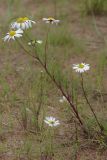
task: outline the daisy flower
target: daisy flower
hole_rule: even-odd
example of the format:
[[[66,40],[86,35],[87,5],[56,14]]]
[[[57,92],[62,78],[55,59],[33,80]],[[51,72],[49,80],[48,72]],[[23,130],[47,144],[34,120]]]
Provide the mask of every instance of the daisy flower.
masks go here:
[[[67,101],[67,100],[65,96],[64,96],[58,100],[60,101],[58,102],[63,103]]]
[[[50,127],[54,127],[60,125],[59,120],[56,120],[56,118],[49,116],[51,117],[46,117],[44,121],[44,122],[50,126]]]
[[[12,40],[16,40],[14,39],[17,38],[22,37],[23,31],[20,29],[16,30],[13,30],[9,31],[5,37],[4,38],[3,37],[4,41],[8,41],[12,39]]]
[[[47,23],[53,24],[53,23],[57,24],[61,21],[59,20],[57,20],[51,17],[47,18],[43,18],[43,21]]]
[[[88,71],[90,69],[90,65],[89,64],[81,63],[79,64],[73,64],[73,69],[77,72],[82,73]]]
[[[32,41],[28,42],[28,45],[32,46],[31,45],[33,46],[37,44],[42,44],[44,42],[41,40],[31,40]]]
[[[36,22],[31,20],[27,17],[21,17],[17,19],[15,23],[14,21],[11,25],[11,28],[19,29],[19,28],[23,30],[27,29],[32,27],[32,24],[35,24]]]

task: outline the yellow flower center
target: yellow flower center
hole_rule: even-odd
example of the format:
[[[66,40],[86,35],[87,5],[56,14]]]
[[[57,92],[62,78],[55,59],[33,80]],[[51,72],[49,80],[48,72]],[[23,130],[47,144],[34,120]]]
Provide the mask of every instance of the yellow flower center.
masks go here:
[[[23,23],[28,20],[30,20],[26,17],[21,18],[23,17],[17,19],[17,23]]]
[[[79,64],[79,68],[82,68],[80,69],[84,68],[84,64],[80,63],[82,64]]]
[[[50,121],[50,124],[54,124],[54,121]]]
[[[54,21],[55,19],[51,17],[49,17],[48,20],[50,21]]]
[[[24,17],[23,20],[26,21],[30,19],[28,17]]]
[[[12,38],[16,33],[16,31],[11,30],[9,33],[9,34]]]

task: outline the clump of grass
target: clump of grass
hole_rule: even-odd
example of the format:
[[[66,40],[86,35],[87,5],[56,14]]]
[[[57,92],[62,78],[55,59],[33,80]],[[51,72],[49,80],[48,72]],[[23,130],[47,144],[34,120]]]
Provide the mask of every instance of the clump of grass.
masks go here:
[[[49,38],[50,38],[50,44],[54,46],[74,46],[75,45],[74,42],[75,44],[74,40],[75,41],[73,37],[68,33],[62,31],[60,32],[57,33],[57,32],[53,34],[51,34]]]
[[[104,11],[105,0],[85,0],[85,9],[87,14],[94,14],[99,15],[103,13]]]
[[[101,90],[105,90],[104,87],[104,74],[107,63],[107,61],[105,53],[103,53],[99,56],[99,60],[97,70],[96,83],[97,81],[97,89],[103,91]]]
[[[59,35],[56,36],[56,40],[54,37],[51,39],[51,43],[55,46],[58,44],[59,46],[63,46],[66,45],[64,46],[68,45],[66,46],[70,45],[73,46],[74,44],[74,43],[71,37],[63,34],[64,35],[59,36]]]
[[[71,52],[72,52],[79,55],[81,53],[83,54],[85,50],[85,47],[83,43],[83,40],[79,39],[79,38],[74,36],[73,34],[68,32],[68,31],[63,28],[62,28],[60,31],[58,27],[57,30],[58,31],[51,33],[50,32],[49,39],[50,45],[54,47],[54,48],[58,48],[60,51],[63,47],[63,51],[65,48],[66,55],[69,54],[68,50],[70,49],[70,54],[71,56]],[[67,53],[66,51],[67,49]]]

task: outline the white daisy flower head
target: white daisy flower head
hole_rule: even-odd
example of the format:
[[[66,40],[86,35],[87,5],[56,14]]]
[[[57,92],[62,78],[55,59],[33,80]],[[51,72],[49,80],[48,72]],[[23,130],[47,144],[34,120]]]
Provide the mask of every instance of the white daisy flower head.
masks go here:
[[[46,23],[55,24],[53,23],[58,24],[60,21],[61,20],[57,20],[52,17],[48,17],[50,18],[43,18],[43,21]]]
[[[36,22],[31,20],[27,17],[21,17],[17,19],[15,23],[14,21],[11,25],[11,28],[17,29],[21,28],[20,29],[24,30],[28,29],[32,27],[32,24],[35,24]]]
[[[22,37],[23,31],[20,29],[16,30],[10,30],[7,34],[3,39],[4,41],[8,41],[12,39],[13,40],[15,40],[15,38],[19,38]]]
[[[37,44],[42,44],[44,42],[41,40],[30,40],[32,41],[28,42],[28,45],[31,46],[35,46]]]
[[[58,102],[62,103],[67,102],[67,100],[65,96],[64,96],[58,100],[60,101]]]
[[[77,72],[82,73],[88,71],[90,69],[90,65],[89,64],[81,63],[79,64],[73,64],[73,69]]]
[[[44,121],[44,122],[50,126],[51,127],[55,127],[59,125],[60,125],[59,120],[56,120],[56,118],[49,116],[51,117],[46,117]]]

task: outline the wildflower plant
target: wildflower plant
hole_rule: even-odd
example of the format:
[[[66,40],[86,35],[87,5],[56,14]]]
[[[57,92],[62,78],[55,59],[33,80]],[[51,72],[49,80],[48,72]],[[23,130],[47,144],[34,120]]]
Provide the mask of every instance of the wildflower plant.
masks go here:
[[[76,72],[80,73],[81,84],[83,93],[87,103],[89,106],[91,110],[91,112],[92,112],[95,119],[102,133],[103,130],[103,127],[100,123],[93,108],[91,104],[88,99],[84,86],[84,84],[83,73],[88,71],[89,69],[90,71],[90,65],[89,64],[81,63],[79,64],[73,64],[73,68],[75,71]]]
[[[44,48],[43,55],[42,59],[37,49],[37,47],[38,45],[35,44],[40,44],[43,42],[40,40],[32,40],[28,37],[26,38],[30,40],[24,43],[21,42],[19,38],[19,41],[18,39],[17,42],[21,48],[25,51],[25,53],[32,57],[34,59],[38,61],[45,71],[48,76],[49,76],[50,80],[54,83],[57,88],[61,93],[63,97],[63,101],[62,99],[61,102],[66,100],[68,103],[74,115],[74,116],[79,123],[79,124],[84,132],[87,133],[87,129],[83,120],[81,117],[80,113],[78,111],[76,104],[73,102],[71,93],[69,91],[68,80],[63,75],[61,72],[61,69],[56,69],[56,64],[51,64],[51,68],[53,67],[52,71],[50,70],[48,62],[49,62],[47,55],[48,51],[48,40],[50,31],[50,27],[52,27],[51,23],[52,24],[57,24],[61,21],[50,17],[48,18],[43,18],[43,21],[49,25],[47,31],[46,35],[46,39],[44,43]],[[11,24],[12,30],[12,32],[6,33],[8,34],[4,37],[4,41],[8,40],[9,41],[11,39],[16,40],[16,38],[22,37],[22,35],[26,35],[26,30],[32,27],[32,24],[35,24],[36,22],[29,19],[25,17],[26,18],[20,18],[15,22],[14,22]],[[82,76],[83,73],[88,71],[90,69],[90,65],[89,64],[81,63],[79,64],[75,64],[74,63],[73,68],[76,72],[80,73],[81,78],[83,78]],[[56,121],[56,119],[52,117],[48,117],[45,119],[45,123],[52,127],[55,126],[59,125],[59,121]],[[25,43],[31,47],[33,48],[31,49],[26,48]],[[96,118],[96,116],[93,111],[93,108],[89,105],[92,112],[95,117]],[[84,95],[86,99],[88,104],[89,104],[89,101],[87,99],[85,92],[84,91]],[[97,119],[98,124],[101,130],[101,126]],[[83,82],[83,79],[82,80],[82,86],[84,90]],[[17,28],[17,30],[15,30],[12,28]]]
[[[86,132],[86,130],[83,120],[82,120],[80,115],[77,110],[75,105],[72,101],[70,94],[64,89],[62,83],[61,85],[61,77],[62,77],[60,72],[61,71],[56,71],[54,72],[52,73],[48,67],[47,66],[48,61],[47,60],[48,43],[48,38],[50,30],[50,24],[55,24],[53,23],[58,24],[59,22],[59,20],[55,20],[54,18],[48,18],[46,19],[47,18],[43,19],[47,24],[47,22],[49,23],[49,27],[47,31],[45,44],[44,45],[44,61],[39,55],[39,53],[37,53],[37,49],[35,48],[38,47],[31,44],[33,43],[29,43],[32,45],[30,46],[34,46],[32,49],[34,48],[33,52],[36,52],[36,54],[32,53],[31,51],[27,49],[25,45],[24,45],[25,43],[20,42],[22,41],[17,40],[18,45],[24,50],[26,54],[27,54],[38,61],[44,69],[46,73],[50,78],[58,89],[66,99],[70,106],[74,114],[83,130],[84,131]],[[28,24],[34,23],[31,20],[30,23],[27,19],[25,22],[24,20],[24,24],[23,23],[17,26],[17,25],[15,26],[20,27],[21,27],[21,31],[22,33],[22,29],[28,28],[29,25],[30,26],[32,26]],[[57,80],[57,77],[55,77],[55,72],[58,72],[56,73],[60,76]],[[23,29],[23,35],[26,35],[25,31]],[[30,42],[32,42],[30,38],[29,41]],[[28,25],[28,26],[26,28],[25,25]],[[16,23],[13,22],[13,24],[16,24]],[[21,26],[25,26],[23,27]],[[5,38],[4,39],[5,41]],[[65,79],[64,80],[65,82]],[[67,83],[66,84],[67,86]]]
[[[48,126],[49,127],[45,130],[47,131],[46,135],[46,139],[48,139],[47,142],[48,142],[46,146],[45,153],[46,155],[52,157],[54,153],[54,138],[55,134],[54,133],[54,129],[60,125],[60,124],[59,120],[56,120],[56,118],[51,116],[47,117],[45,117],[44,121]]]

